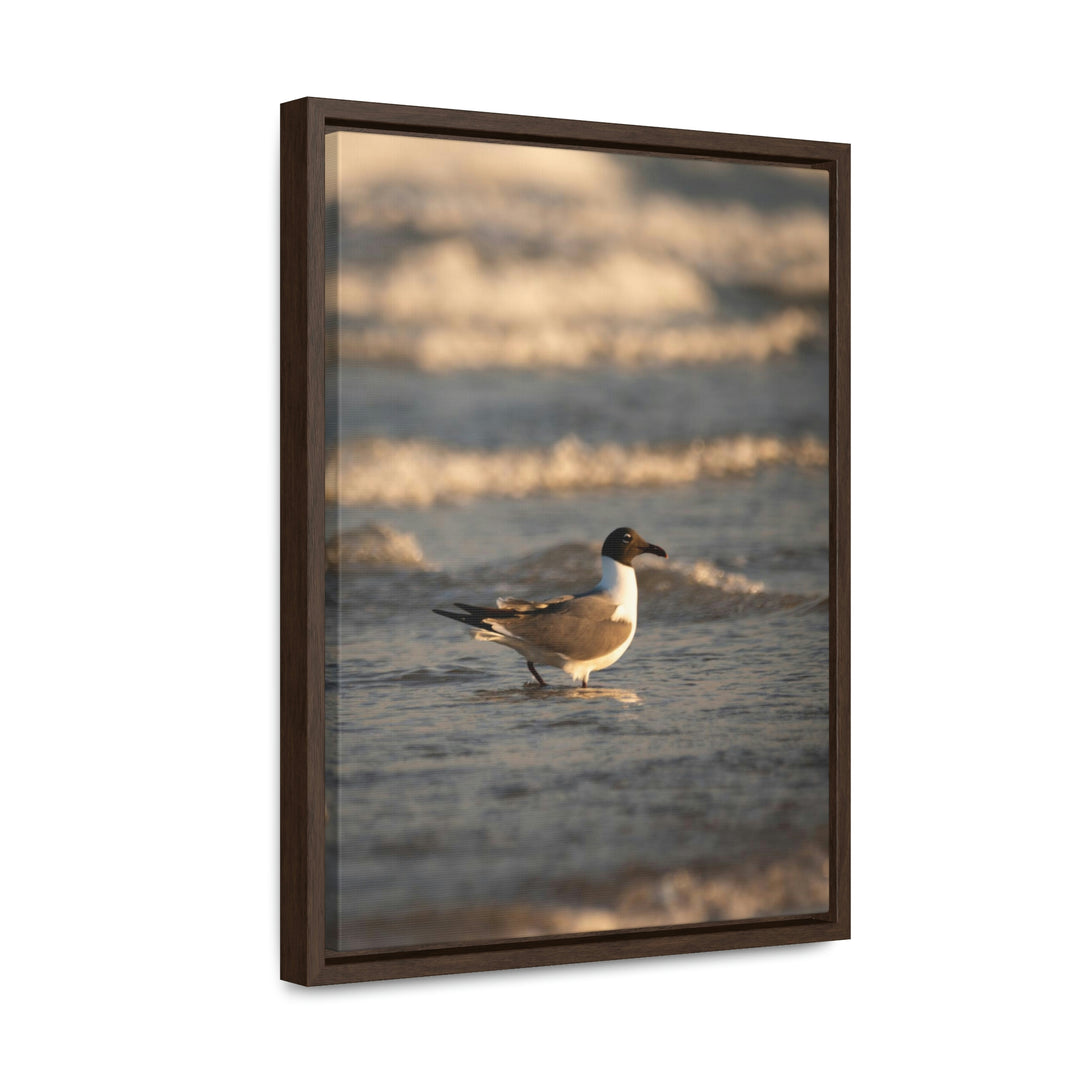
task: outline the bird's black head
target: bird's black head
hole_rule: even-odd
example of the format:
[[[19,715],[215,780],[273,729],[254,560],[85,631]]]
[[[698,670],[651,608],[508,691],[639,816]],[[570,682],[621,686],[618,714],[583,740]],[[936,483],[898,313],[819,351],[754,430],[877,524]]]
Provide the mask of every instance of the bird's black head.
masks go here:
[[[661,547],[647,542],[634,530],[629,527],[620,527],[611,532],[604,541],[601,554],[626,565],[631,565],[634,558],[642,553],[651,553],[667,559],[667,554]]]

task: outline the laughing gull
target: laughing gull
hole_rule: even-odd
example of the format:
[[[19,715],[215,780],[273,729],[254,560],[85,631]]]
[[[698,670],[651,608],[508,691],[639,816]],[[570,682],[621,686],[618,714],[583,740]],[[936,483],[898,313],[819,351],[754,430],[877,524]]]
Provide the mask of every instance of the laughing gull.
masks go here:
[[[667,559],[665,550],[647,542],[630,527],[619,527],[608,535],[601,550],[602,576],[600,582],[585,594],[560,596],[541,602],[499,597],[496,608],[456,603],[463,613],[432,609],[436,613],[468,625],[475,640],[490,641],[512,648],[525,657],[529,669],[539,685],[547,685],[536,670],[536,664],[560,668],[586,687],[590,673],[611,666],[625,653],[635,635],[637,619],[637,578],[631,562],[639,554],[650,553]]]

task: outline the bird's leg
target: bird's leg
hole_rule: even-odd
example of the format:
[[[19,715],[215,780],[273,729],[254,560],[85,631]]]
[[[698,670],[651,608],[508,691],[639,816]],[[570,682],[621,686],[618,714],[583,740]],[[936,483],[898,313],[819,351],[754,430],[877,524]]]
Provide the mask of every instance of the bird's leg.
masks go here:
[[[527,661],[528,667],[530,671],[540,686],[546,686],[547,684],[538,673],[532,661]]]
[[[581,684],[582,688],[588,688],[588,673],[582,678],[582,682]]]

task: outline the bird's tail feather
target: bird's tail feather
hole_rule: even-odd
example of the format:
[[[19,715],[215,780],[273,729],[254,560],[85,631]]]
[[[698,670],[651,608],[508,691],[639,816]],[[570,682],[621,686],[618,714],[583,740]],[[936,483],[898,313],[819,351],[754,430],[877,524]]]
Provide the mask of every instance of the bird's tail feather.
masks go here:
[[[497,607],[471,605],[457,602],[455,602],[455,607],[459,608],[471,616],[487,618],[504,618],[513,613]]]
[[[488,609],[478,609],[463,614],[459,612],[454,612],[437,609],[432,609],[434,613],[460,622],[477,629],[488,629],[483,619],[499,614],[497,610],[493,612]]]

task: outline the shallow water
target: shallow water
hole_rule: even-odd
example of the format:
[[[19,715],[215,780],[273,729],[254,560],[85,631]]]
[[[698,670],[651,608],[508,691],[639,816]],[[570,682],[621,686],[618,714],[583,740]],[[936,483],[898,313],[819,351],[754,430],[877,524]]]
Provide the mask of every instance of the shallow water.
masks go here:
[[[480,528],[476,506],[378,512],[379,521],[420,538],[419,547],[440,559],[439,568],[384,566],[332,570],[327,578],[330,815],[331,945],[349,949],[671,921],[687,910],[722,918],[735,894],[753,916],[823,909],[825,835],[828,816],[828,633],[824,472],[788,468],[725,483],[640,493],[631,502],[613,493],[488,505]],[[460,600],[485,603],[508,593],[538,598],[587,588],[597,579],[598,545],[574,541],[594,517],[605,533],[619,513],[669,550],[670,560],[639,559],[639,630],[627,655],[582,690],[559,671],[542,669],[550,687],[535,687],[520,656],[507,649],[472,641],[462,628],[430,610]],[[678,906],[656,900],[657,891],[679,873],[694,875]],[[794,880],[773,902],[777,874]]]

